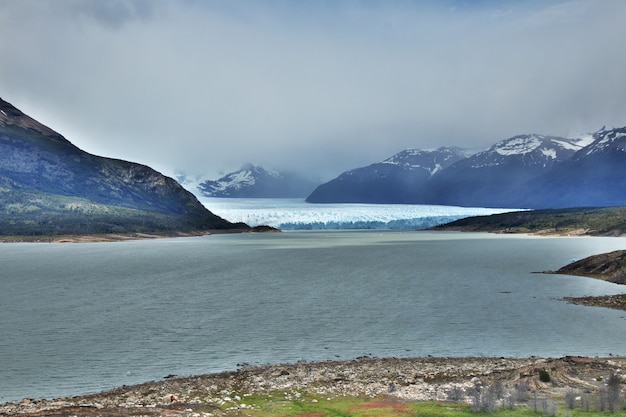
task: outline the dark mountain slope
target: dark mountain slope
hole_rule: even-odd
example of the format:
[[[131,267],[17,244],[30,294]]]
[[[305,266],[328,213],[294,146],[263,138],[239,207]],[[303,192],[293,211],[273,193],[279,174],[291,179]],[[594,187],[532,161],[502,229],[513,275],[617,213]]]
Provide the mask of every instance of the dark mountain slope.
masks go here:
[[[416,203],[423,203],[468,206],[501,207],[534,207],[518,197],[522,194],[526,194],[528,182],[548,172],[558,164],[572,157],[576,151],[582,148],[581,140],[533,134],[516,136],[499,142],[486,150],[454,164],[433,177],[426,186],[422,196]]]
[[[232,224],[208,211],[198,200],[175,181],[144,165],[92,155],[81,150],[57,133],[26,115],[10,104],[0,99],[0,213],[4,214],[0,222],[0,234],[12,234],[16,233],[35,234],[65,233],[71,229],[72,233],[83,233],[77,224],[102,223],[101,232],[113,231],[152,231],[208,229],[228,229],[246,226]],[[85,233],[94,233],[91,227],[85,227]]]
[[[612,129],[603,129],[593,134],[593,142],[575,153],[571,159],[565,161],[530,183],[525,193],[521,194],[518,201],[527,203],[527,207],[551,207],[555,208],[564,207],[591,206],[614,206],[626,204],[626,127]]]
[[[344,172],[338,177],[316,188],[307,199],[307,202],[318,203],[410,203],[416,201],[416,196],[434,174],[460,160],[467,157],[467,151],[463,149],[454,147],[442,147],[435,150],[425,150],[411,149],[403,151],[381,162]]]

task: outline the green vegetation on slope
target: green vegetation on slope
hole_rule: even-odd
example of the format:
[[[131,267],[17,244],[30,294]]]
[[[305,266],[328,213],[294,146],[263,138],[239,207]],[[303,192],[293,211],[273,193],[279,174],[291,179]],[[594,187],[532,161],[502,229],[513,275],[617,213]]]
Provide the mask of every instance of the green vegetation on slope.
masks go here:
[[[510,417],[562,416],[579,417],[594,417],[624,415],[619,411],[598,410],[596,405],[586,410],[583,404],[570,408],[563,404],[558,404],[551,400],[542,399],[535,402],[531,400],[529,404],[521,407],[509,408],[499,408],[493,411],[475,410],[471,405],[463,403],[435,401],[419,402],[408,402],[400,401],[390,398],[379,398],[367,399],[347,396],[328,400],[292,400],[282,401],[270,398],[253,406],[259,408],[247,409],[245,414],[254,417],[288,417],[292,416],[325,417],[412,417],[420,416],[433,417],[475,417],[479,416]],[[229,411],[225,415],[241,415],[241,410]]]
[[[621,236],[626,234],[626,206],[618,207],[588,208],[549,209],[530,211],[522,211],[483,216],[471,217],[434,227],[430,230],[441,230],[479,232],[515,233],[540,233],[565,235],[570,234],[604,236]]]
[[[99,234],[120,233],[118,234],[137,233],[190,232],[207,228],[202,224],[197,223],[195,218],[188,216],[167,214],[101,204],[83,198],[58,195],[32,191],[15,192],[3,186],[0,180],[0,235],[18,237]]]
[[[144,165],[90,154],[79,149],[59,134],[26,115],[10,104],[0,99],[0,199],[0,236],[45,236],[123,233],[141,233],[202,232],[210,230],[250,230],[246,225],[231,223],[210,212],[195,197],[174,180]]]

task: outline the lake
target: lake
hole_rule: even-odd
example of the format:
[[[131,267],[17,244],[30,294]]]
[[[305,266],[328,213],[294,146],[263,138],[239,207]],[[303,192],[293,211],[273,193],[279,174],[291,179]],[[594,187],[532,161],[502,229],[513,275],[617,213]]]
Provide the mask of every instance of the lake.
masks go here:
[[[281,233],[224,235],[110,243],[68,244],[0,244],[1,279],[0,402],[88,393],[123,385],[161,379],[168,374],[187,375],[232,370],[242,363],[255,364],[354,358],[360,356],[504,356],[625,355],[626,312],[565,303],[561,297],[623,293],[624,287],[592,279],[532,273],[556,269],[574,259],[625,247],[622,238],[540,237],[445,232],[371,231],[290,231]]]

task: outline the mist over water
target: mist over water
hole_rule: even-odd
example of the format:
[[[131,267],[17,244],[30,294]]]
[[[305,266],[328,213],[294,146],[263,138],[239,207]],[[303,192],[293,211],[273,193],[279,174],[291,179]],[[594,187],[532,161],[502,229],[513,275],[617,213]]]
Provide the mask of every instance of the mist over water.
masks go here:
[[[0,244],[3,284],[0,301],[3,306],[0,347],[0,401],[88,393],[122,385],[160,379],[169,374],[188,375],[236,369],[238,362],[255,364],[354,358],[362,355],[407,357],[416,356],[503,356],[624,355],[625,314],[621,311],[572,305],[560,300],[564,296],[598,295],[624,292],[621,286],[592,279],[531,273],[560,267],[572,259],[623,248],[622,238],[547,238],[458,233],[389,231],[293,231],[281,233],[225,235],[112,243],[74,244]]]

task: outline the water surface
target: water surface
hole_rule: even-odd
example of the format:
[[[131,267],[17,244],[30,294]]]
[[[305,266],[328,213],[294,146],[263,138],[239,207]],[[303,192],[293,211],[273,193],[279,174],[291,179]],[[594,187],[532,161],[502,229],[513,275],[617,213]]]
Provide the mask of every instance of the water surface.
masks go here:
[[[311,231],[274,234],[247,234],[108,243],[70,244],[0,244],[2,318],[0,324],[0,402],[92,392],[127,384],[159,379],[169,374],[186,375],[236,369],[238,363],[268,363],[354,358],[360,356],[502,356],[625,355],[626,312],[574,305],[561,301],[561,297],[621,293],[624,287],[588,278],[531,273],[559,268],[570,260],[625,247],[621,238],[568,238],[434,232],[366,231]]]

